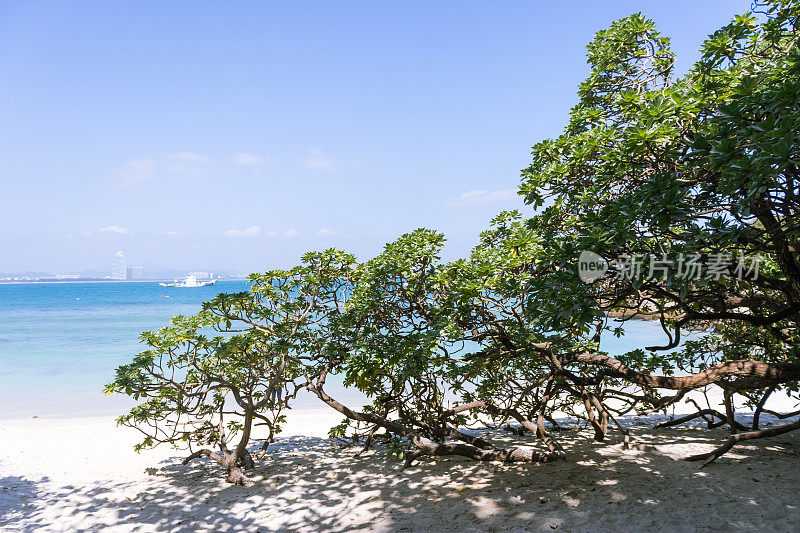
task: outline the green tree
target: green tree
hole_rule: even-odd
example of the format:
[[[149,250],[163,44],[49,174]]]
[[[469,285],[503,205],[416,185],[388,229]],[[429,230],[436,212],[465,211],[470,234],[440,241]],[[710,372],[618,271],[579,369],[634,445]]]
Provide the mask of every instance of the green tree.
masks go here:
[[[195,317],[177,317],[171,326],[142,337],[148,348],[120,370],[108,390],[146,399],[119,421],[144,431],[143,447],[165,442],[215,446],[194,451],[187,460],[206,455],[223,465],[230,481],[241,482],[254,457],[248,447],[256,421],[270,427],[267,443],[279,429],[284,406],[303,388],[348,418],[331,435],[364,437],[366,448],[380,437],[409,464],[421,456],[459,455],[478,460],[543,461],[565,457],[553,434],[557,412],[586,420],[594,428],[594,439],[604,440],[612,423],[628,438],[618,416],[663,410],[697,389],[715,385],[723,390],[725,413],[709,408],[667,424],[704,416],[710,425],[727,424],[733,435],[718,451],[691,458],[712,461],[740,441],[770,436],[800,428],[800,420],[764,430],[757,426],[767,398],[777,390],[797,395],[800,300],[800,175],[799,3],[779,0],[757,8],[764,12],[739,16],[704,42],[701,58],[686,76],[675,78],[669,41],[640,13],[623,19],[600,32],[587,48],[591,74],[579,87],[578,102],[562,135],[536,144],[531,166],[524,171],[520,192],[537,211],[527,219],[517,212],[499,214],[468,258],[444,264],[440,259],[443,235],[423,229],[404,235],[371,260],[358,264],[352,256],[333,250],[305,255],[301,266],[252,276],[250,292],[217,296]],[[599,349],[601,339],[625,334],[625,320],[641,315],[660,321],[666,338],[662,346],[645,346],[614,358]],[[538,437],[548,450],[501,446],[463,430],[469,426],[501,427],[513,422]],[[346,406],[328,393],[326,379],[337,373],[372,401],[365,407]],[[576,273],[576,261],[583,250],[605,257],[612,267],[606,276],[587,284]],[[736,421],[733,398],[741,395],[757,410],[751,428]],[[673,262],[698,253],[701,277],[683,276]],[[736,268],[741,257],[760,258],[758,274]],[[641,260],[644,275],[626,275],[624,258]],[[715,329],[683,342],[687,329]],[[277,387],[289,391],[288,398],[274,399]]]
[[[616,359],[596,351],[575,352],[560,359],[559,364],[575,364],[639,386],[655,399],[657,389],[670,389],[678,393],[655,402],[662,407],[683,397],[686,391],[713,384],[724,388],[727,420],[733,432],[740,430],[733,418],[732,395],[742,393],[760,402],[775,390],[796,391],[800,370],[798,359],[798,318],[800,314],[800,215],[798,171],[800,119],[798,30],[800,7],[797,2],[777,1],[757,6],[762,15],[744,14],[710,36],[703,46],[701,58],[687,75],[674,80],[669,42],[656,31],[652,22],[637,14],[601,31],[587,49],[592,73],[579,87],[579,100],[562,135],[534,146],[532,165],[524,172],[521,190],[527,202],[543,210],[529,222],[539,232],[552,236],[549,252],[557,263],[573,265],[580,250],[592,250],[620,267],[619,257],[640,258],[646,268],[665,254],[675,262],[681,255],[700,254],[704,270],[721,265],[721,276],[681,277],[673,264],[667,276],[615,278],[612,274],[583,290],[596,315],[593,323],[602,330],[606,312],[646,313],[662,321],[666,343]],[[712,460],[739,441],[798,429],[800,421],[782,427],[735,434],[719,451],[694,458]],[[717,331],[700,343],[688,343],[674,355],[666,351],[678,347],[687,328],[706,327],[713,322]],[[741,257],[761,258],[759,275],[736,270]],[[572,305],[571,290],[554,294],[558,306]],[[677,363],[690,374],[681,378],[667,375]],[[668,373],[656,376],[650,372],[660,366]]]
[[[462,322],[454,311],[453,289],[463,275],[463,263],[441,264],[439,256],[444,240],[441,234],[421,228],[388,244],[380,255],[360,265],[354,270],[352,292],[341,312],[332,324],[331,347],[324,352],[336,356],[336,362],[329,367],[345,377],[345,385],[356,387],[373,401],[361,410],[346,406],[328,395],[323,389],[322,383],[308,386],[320,399],[347,417],[346,422],[332,431],[333,436],[343,436],[349,428],[353,435],[364,437],[368,448],[378,434],[388,442],[390,450],[405,458],[407,467],[414,459],[424,456],[458,455],[481,461],[548,461],[560,457],[555,448],[545,452],[526,447],[505,448],[460,430],[474,417],[484,413],[483,423],[495,416],[511,416],[507,410],[483,401],[474,401],[464,392],[470,378],[465,368],[471,364],[463,358],[469,352]]]
[[[266,450],[285,419],[282,411],[316,373],[324,374],[325,368],[311,363],[308,354],[315,354],[326,341],[327,313],[338,308],[337,300],[346,293],[347,273],[354,258],[331,250],[305,255],[303,264],[290,270],[277,270],[251,276],[251,291],[233,294],[221,294],[203,305],[203,311],[192,317],[174,317],[171,325],[156,332],[144,332],[140,339],[149,348],[135,356],[131,364],[118,367],[114,381],[106,387],[107,393],[123,393],[143,402],[118,419],[118,423],[136,428],[146,435],[136,450],[165,443],[187,447],[190,453],[183,464],[202,456],[210,457],[224,468],[228,482],[241,484],[246,481],[244,470],[254,466],[254,456],[248,448],[256,424],[268,426],[262,449]]]

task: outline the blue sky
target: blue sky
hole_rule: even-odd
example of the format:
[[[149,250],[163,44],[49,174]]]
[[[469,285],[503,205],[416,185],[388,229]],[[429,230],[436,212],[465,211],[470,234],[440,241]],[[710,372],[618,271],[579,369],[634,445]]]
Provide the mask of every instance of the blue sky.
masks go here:
[[[671,37],[681,73],[690,66],[704,37],[750,6],[749,1],[695,1],[658,2],[65,2],[4,2],[0,10],[0,272],[35,270],[64,272],[88,268],[110,269],[115,250],[123,248],[130,264],[188,269],[208,268],[249,271],[292,265],[304,251],[337,245],[365,258],[379,251],[384,242],[417,227],[431,227],[447,234],[449,258],[465,253],[493,215],[503,209],[525,208],[514,192],[534,142],[558,134],[576,100],[576,84],[586,76],[585,46],[595,33],[616,19],[640,10],[655,20],[661,32]]]

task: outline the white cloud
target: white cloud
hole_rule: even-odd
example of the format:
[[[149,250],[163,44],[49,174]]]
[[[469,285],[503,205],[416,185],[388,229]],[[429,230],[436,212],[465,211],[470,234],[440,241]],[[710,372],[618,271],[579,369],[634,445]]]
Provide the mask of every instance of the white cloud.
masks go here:
[[[132,160],[127,162],[115,172],[120,178],[117,184],[120,188],[129,189],[135,188],[154,177],[157,165],[157,160],[149,158],[143,158]]]
[[[299,236],[299,231],[295,229],[288,229],[283,235],[287,238],[295,238]]]
[[[244,230],[232,229],[225,232],[224,231],[224,235],[229,238],[252,237],[258,236],[261,232],[261,227],[257,225],[253,225],[248,228]]]
[[[115,233],[125,235],[131,235],[131,231],[125,228],[121,227],[117,225],[112,225],[103,228],[99,230],[100,232]]]
[[[330,236],[335,235],[336,232],[333,231],[327,228],[322,228],[324,229],[319,230],[316,235],[322,237]]]
[[[179,152],[174,154],[168,155],[167,158],[172,160],[179,161],[197,163],[205,163],[210,161],[210,158],[196,153],[190,152]]]
[[[322,151],[316,150],[310,150],[302,162],[304,166],[311,169],[321,171],[333,171],[345,168],[349,168],[363,166],[363,162],[356,160],[352,160],[338,159],[327,156]]]
[[[186,234],[180,232],[169,230],[171,231],[167,231],[166,234],[168,236],[182,236]]]
[[[124,189],[134,189],[157,177],[159,171],[167,171],[174,174],[191,175],[199,175],[205,173],[207,165],[213,160],[205,156],[192,152],[179,152],[159,158],[141,158],[128,161],[114,172],[118,176],[117,187]]]
[[[113,225],[104,227],[95,231],[85,230],[81,231],[81,236],[85,238],[90,238],[100,234],[111,234],[131,236],[132,232],[128,229],[117,225]],[[70,238],[74,235],[71,234],[66,237]]]
[[[167,163],[167,167],[169,171],[176,174],[193,175],[198,175],[206,173],[206,166],[211,160],[210,158],[193,152],[178,152],[165,157]]]
[[[236,153],[232,159],[234,164],[238,165],[249,166],[254,166],[263,165],[271,162],[271,158],[264,156],[255,154],[243,153]]]
[[[449,206],[460,207],[479,204],[493,203],[509,199],[514,197],[516,192],[514,189],[508,189],[506,190],[487,191],[483,190],[473,190],[463,193],[458,198],[451,198],[446,200],[445,204]]]

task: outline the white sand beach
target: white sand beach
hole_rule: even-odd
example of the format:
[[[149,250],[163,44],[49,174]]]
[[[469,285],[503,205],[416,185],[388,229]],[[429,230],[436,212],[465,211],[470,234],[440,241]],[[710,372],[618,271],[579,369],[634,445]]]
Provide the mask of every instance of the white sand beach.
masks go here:
[[[182,453],[166,448],[136,454],[131,448],[138,434],[129,428],[117,428],[112,418],[34,419],[0,421],[0,444],[5,453],[0,457],[0,531],[555,531],[706,531],[755,530],[794,531],[800,522],[800,481],[796,475],[800,437],[790,434],[742,445],[705,469],[679,459],[689,454],[708,451],[725,437],[726,431],[686,427],[651,430],[648,425],[631,425],[638,444],[626,451],[617,442],[595,443],[583,429],[558,433],[568,450],[568,461],[548,464],[479,463],[455,458],[425,459],[404,471],[380,449],[355,459],[356,448],[337,447],[325,439],[326,430],[340,418],[328,409],[293,411],[284,434],[257,465],[248,487],[233,486],[224,481],[216,464],[205,460],[181,466]],[[502,431],[489,435],[501,442],[509,437]]]

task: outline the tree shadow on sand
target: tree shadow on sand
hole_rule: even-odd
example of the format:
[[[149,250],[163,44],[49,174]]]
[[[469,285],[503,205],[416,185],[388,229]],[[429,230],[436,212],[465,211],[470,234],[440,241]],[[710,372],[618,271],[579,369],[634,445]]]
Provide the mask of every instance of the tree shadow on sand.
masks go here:
[[[481,463],[456,458],[428,459],[401,471],[399,462],[386,458],[381,449],[355,458],[358,449],[332,445],[330,441],[307,437],[281,438],[249,474],[252,483],[243,487],[226,484],[216,463],[200,460],[183,467],[178,457],[148,469],[148,480],[135,483],[100,483],[80,490],[16,478],[2,478],[20,491],[11,506],[0,506],[1,525],[11,530],[62,529],[51,521],[55,513],[73,531],[95,531],[105,525],[140,531],[353,531],[406,531],[611,530],[757,529],[767,527],[791,529],[800,519],[795,500],[794,472],[800,441],[791,435],[742,447],[706,468],[676,459],[697,450],[710,450],[726,433],[683,427],[656,430],[632,428],[637,443],[628,451],[620,445],[593,442],[586,430],[576,429],[559,433],[569,452],[568,461],[547,464]],[[485,433],[496,441],[512,440],[505,432]]]
[[[36,483],[19,476],[5,476],[0,478],[0,528],[1,528],[26,515],[27,511],[35,506],[40,496]]]

